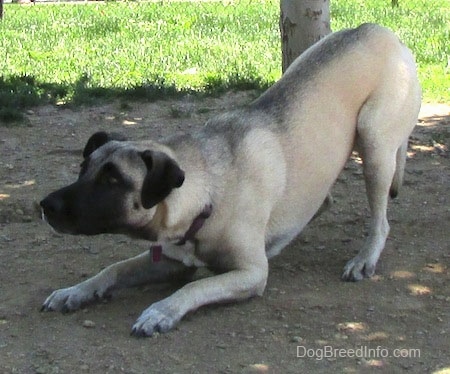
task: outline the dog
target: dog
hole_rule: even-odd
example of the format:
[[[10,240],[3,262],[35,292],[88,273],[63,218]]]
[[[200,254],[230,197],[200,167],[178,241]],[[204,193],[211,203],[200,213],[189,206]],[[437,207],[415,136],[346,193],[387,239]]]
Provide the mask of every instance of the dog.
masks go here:
[[[263,294],[268,276],[268,259],[276,255],[295,238],[320,208],[353,150],[361,154],[371,217],[368,237],[357,255],[346,264],[342,277],[346,281],[357,281],[373,275],[389,231],[386,213],[389,195],[395,197],[402,183],[408,138],[416,123],[421,103],[421,93],[413,55],[390,30],[374,24],[364,24],[357,28],[339,31],[324,38],[297,58],[278,82],[247,106],[212,118],[198,132],[170,137],[162,141],[130,141],[106,132],[95,133],[85,145],[79,177],[74,183],[50,194],[40,203],[44,218],[53,228],[62,233],[92,235],[104,233],[119,233],[151,241],[151,249],[131,259],[113,264],[91,278],[71,287],[54,291],[41,306],[44,311],[72,311],[91,301],[108,296],[112,290],[191,276],[196,268],[204,266],[216,270],[216,275],[189,282],[170,296],[149,306],[132,326],[132,335],[146,336],[169,331],[189,312],[208,304],[241,300]]]

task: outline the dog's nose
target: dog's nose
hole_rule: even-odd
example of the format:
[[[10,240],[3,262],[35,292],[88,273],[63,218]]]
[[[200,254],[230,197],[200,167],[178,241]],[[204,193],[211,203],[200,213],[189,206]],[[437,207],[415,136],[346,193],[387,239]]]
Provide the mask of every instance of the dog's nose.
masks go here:
[[[40,203],[40,205],[43,210],[44,214],[48,216],[60,214],[63,210],[63,204],[64,206],[62,199],[59,198],[55,196],[50,195],[43,199]]]

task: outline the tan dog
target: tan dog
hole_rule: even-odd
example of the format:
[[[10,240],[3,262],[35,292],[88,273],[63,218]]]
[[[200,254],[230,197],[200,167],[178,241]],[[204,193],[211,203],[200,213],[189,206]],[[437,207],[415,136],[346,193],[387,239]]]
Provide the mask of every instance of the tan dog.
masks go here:
[[[386,212],[389,193],[394,196],[400,186],[405,162],[408,137],[416,123],[421,97],[413,56],[391,31],[375,25],[367,24],[354,29],[337,32],[320,41],[299,57],[277,83],[247,107],[213,118],[198,132],[168,139],[160,143],[125,141],[104,133],[94,134],[85,147],[81,174],[75,183],[51,194],[41,202],[44,217],[56,230],[73,234],[123,233],[155,242],[151,250],[131,259],[114,264],[92,278],[72,287],[53,292],[44,303],[43,310],[68,311],[78,309],[82,304],[107,295],[111,290],[190,274],[195,267],[206,266],[217,270],[219,274],[189,283],[167,298],[152,305],[144,311],[133,327],[133,333],[139,336],[168,331],[188,312],[207,304],[245,299],[264,292],[268,274],[268,258],[274,256],[294,238],[317,212],[354,148],[362,155],[371,216],[369,235],[359,254],[344,267],[343,280],[358,280],[372,275],[389,231]]]

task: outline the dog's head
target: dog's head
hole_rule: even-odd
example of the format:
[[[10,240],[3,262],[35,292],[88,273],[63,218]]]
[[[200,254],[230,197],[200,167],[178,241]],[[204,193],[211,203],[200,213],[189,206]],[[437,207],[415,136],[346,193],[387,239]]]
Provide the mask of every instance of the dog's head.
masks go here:
[[[92,235],[103,233],[123,233],[155,240],[155,234],[149,232],[148,226],[155,213],[155,206],[169,196],[173,189],[181,187],[184,181],[184,172],[174,160],[164,152],[142,148],[118,135],[99,132],[89,138],[83,152],[83,160],[78,180],[74,183],[50,194],[40,202],[43,215],[48,223],[56,230],[64,233]]]

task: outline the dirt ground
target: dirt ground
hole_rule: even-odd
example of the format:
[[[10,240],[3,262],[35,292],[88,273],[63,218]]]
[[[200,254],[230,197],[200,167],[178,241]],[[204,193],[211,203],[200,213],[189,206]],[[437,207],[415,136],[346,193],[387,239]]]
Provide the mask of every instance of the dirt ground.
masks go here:
[[[93,132],[100,129],[120,131],[135,139],[150,137],[157,138],[180,131],[192,131],[212,115],[250,100],[253,93],[226,93],[222,97],[198,99],[190,98],[152,103],[118,103],[77,109],[49,106],[39,107],[28,112],[26,124],[10,127],[0,126],[0,373],[366,373],[375,372],[448,373],[450,369],[450,285],[449,278],[450,250],[450,106],[424,105],[419,124],[412,135],[404,185],[399,197],[391,202],[389,210],[391,233],[374,278],[357,283],[340,282],[342,267],[356,252],[362,243],[368,220],[368,210],[358,158],[349,162],[333,189],[335,205],[309,225],[295,241],[271,262],[270,275],[265,295],[245,302],[203,308],[189,315],[170,333],[144,339],[130,336],[130,328],[143,309],[174,291],[180,285],[161,285],[121,291],[110,301],[91,305],[75,313],[66,314],[39,312],[40,306],[53,289],[70,286],[94,274],[109,264],[132,256],[150,248],[148,243],[119,236],[77,237],[57,234],[39,220],[36,205],[45,194],[74,180],[77,176],[83,145]]]

